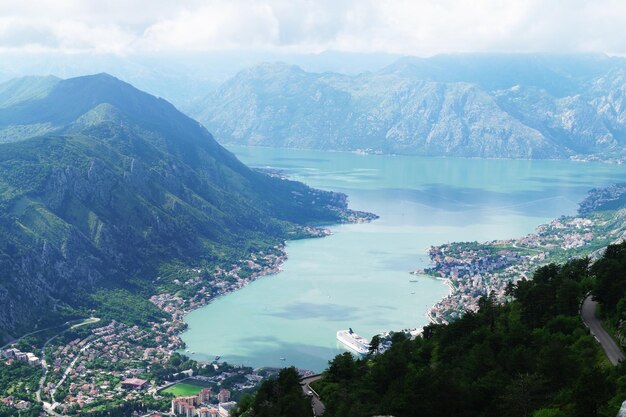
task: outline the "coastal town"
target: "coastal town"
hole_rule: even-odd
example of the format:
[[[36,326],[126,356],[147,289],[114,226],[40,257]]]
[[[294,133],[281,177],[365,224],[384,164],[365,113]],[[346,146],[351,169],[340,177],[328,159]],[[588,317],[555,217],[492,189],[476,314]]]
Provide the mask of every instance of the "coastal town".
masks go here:
[[[151,282],[158,291],[146,301],[159,314],[149,313],[147,304],[133,312],[142,319],[127,320],[130,312],[113,308],[119,319],[92,318],[73,321],[50,329],[38,330],[0,348],[0,368],[11,371],[18,364],[27,364],[29,369],[10,386],[4,390],[11,395],[0,396],[0,406],[31,416],[47,415],[66,416],[109,416],[111,412],[139,415],[155,409],[146,415],[222,416],[227,417],[241,395],[255,391],[262,381],[277,374],[280,369],[272,368],[255,369],[219,362],[219,356],[213,362],[198,362],[183,354],[185,346],[179,335],[187,328],[184,315],[207,304],[219,297],[242,288],[260,277],[277,273],[287,257],[284,242],[254,252],[232,264],[200,267],[173,266]],[[331,233],[329,229],[310,226],[297,226],[287,232],[293,239],[325,237]],[[374,214],[349,210],[340,213],[340,222],[368,222],[378,217]],[[210,402],[200,399],[198,392],[214,389],[217,393]],[[310,370],[298,370],[301,376],[312,375]],[[117,292],[114,298],[126,296],[125,292]]]
[[[562,262],[575,257],[596,255],[597,251],[609,244],[621,241],[626,235],[624,220],[626,216],[626,209],[622,208],[626,194],[626,186],[617,185],[607,188],[591,190],[587,198],[581,203],[577,216],[565,216],[537,227],[536,232],[520,238],[500,240],[482,243],[474,242],[458,242],[430,247],[429,256],[433,266],[421,272],[443,279],[450,289],[450,294],[430,308],[426,315],[432,323],[447,323],[462,316],[466,311],[477,311],[480,297],[491,296],[498,300],[504,300],[508,297],[507,288],[520,280],[531,279],[534,271],[547,264]]]
[[[37,374],[42,369],[43,375],[36,390],[27,388],[23,392],[1,398],[2,404],[16,410],[30,410],[40,401],[47,413],[58,415],[95,415],[104,410],[114,410],[118,406],[137,413],[151,408],[162,411],[152,415],[214,416],[227,417],[242,393],[252,392],[263,380],[276,374],[278,369],[255,369],[218,362],[200,363],[178,353],[185,348],[179,334],[186,328],[183,318],[188,312],[207,304],[218,297],[241,288],[262,276],[278,272],[286,257],[283,245],[277,245],[265,252],[259,252],[227,268],[217,267],[209,275],[201,268],[184,268],[172,277],[158,277],[154,280],[170,291],[151,296],[149,302],[165,314],[163,319],[141,326],[113,320],[88,319],[82,324],[67,327],[57,333],[46,334],[38,338],[25,338],[7,346],[0,354],[4,366],[11,366],[17,362],[28,364]],[[198,395],[177,395],[177,384],[198,391]],[[323,229],[308,228],[305,232],[324,237],[328,232]],[[210,396],[213,389],[217,395]]]
[[[184,316],[191,311],[209,303],[218,297],[242,288],[261,276],[278,272],[286,257],[284,245],[276,245],[265,251],[259,251],[227,267],[219,266],[210,271],[203,268],[184,268],[154,278],[159,293],[149,297],[149,303],[163,315],[143,324],[94,317],[19,340],[2,348],[2,367],[25,366],[30,369],[30,385],[26,384],[0,399],[1,405],[22,412],[34,411],[26,415],[95,416],[118,409],[141,415],[166,416],[214,416],[227,417],[241,395],[254,391],[263,380],[277,374],[278,369],[254,369],[215,361],[202,363],[185,356],[180,334],[186,327]],[[508,298],[507,287],[521,279],[529,279],[534,270],[548,263],[588,254],[626,235],[624,228],[625,209],[612,210],[626,194],[626,187],[616,186],[610,189],[593,190],[581,206],[578,216],[565,216],[538,227],[535,233],[519,238],[480,243],[475,242],[455,243],[432,247],[428,253],[434,265],[423,272],[444,280],[452,292],[431,308],[427,314],[433,323],[447,323],[461,316],[464,311],[476,311],[480,297],[491,295],[500,300]],[[379,351],[386,351],[392,341],[389,334],[379,335]],[[323,237],[329,231],[311,228],[304,233]],[[311,375],[308,371],[300,370],[301,376]],[[412,337],[420,333],[408,331]]]

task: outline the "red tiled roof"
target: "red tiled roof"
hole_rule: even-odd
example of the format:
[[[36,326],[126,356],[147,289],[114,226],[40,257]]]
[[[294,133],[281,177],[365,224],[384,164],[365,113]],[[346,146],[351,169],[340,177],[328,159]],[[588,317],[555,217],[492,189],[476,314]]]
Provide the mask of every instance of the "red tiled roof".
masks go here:
[[[142,386],[146,384],[147,382],[148,381],[137,378],[130,378],[122,381],[121,384],[124,385]]]

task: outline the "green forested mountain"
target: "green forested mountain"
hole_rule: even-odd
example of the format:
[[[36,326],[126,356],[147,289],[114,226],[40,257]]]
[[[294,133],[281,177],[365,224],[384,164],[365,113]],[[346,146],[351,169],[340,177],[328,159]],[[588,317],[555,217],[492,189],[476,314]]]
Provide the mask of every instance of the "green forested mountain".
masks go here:
[[[302,184],[269,176],[249,169],[214,141],[212,137],[200,124],[184,115],[167,102],[142,92],[106,74],[64,80],[28,78],[0,86],[0,129],[4,143],[0,145],[0,330],[6,333],[22,331],[51,320],[66,306],[83,305],[94,286],[128,286],[130,282],[148,282],[161,265],[175,261],[196,265],[236,259],[301,233],[301,225],[337,221],[346,210],[345,196],[311,189]]]
[[[219,140],[228,143],[311,149],[380,152],[384,153],[447,156],[511,158],[563,158],[594,155],[609,158],[624,156],[626,141],[626,60],[599,55],[457,54],[422,58],[406,57],[379,71],[352,75],[307,72],[297,67],[279,63],[259,65],[240,72],[195,106],[191,114],[207,126]]]
[[[405,339],[402,333],[393,334],[393,345],[386,353],[357,360],[351,353],[345,353],[332,360],[322,379],[314,385],[326,407],[325,417],[368,417],[380,415],[392,415],[396,417],[502,416],[513,417],[574,417],[615,416],[626,397],[625,364],[613,368],[601,348],[584,326],[579,315],[580,303],[590,289],[601,304],[601,311],[605,325],[622,339],[626,313],[626,243],[608,247],[602,258],[591,265],[589,259],[576,259],[562,265],[551,264],[538,270],[531,281],[524,280],[509,288],[512,301],[501,305],[486,297],[482,300],[479,313],[468,312],[460,319],[448,325],[430,325],[425,328],[423,336],[412,340]],[[260,410],[277,407],[279,399],[262,401],[258,397],[241,404],[246,416],[261,415]],[[274,416],[287,417],[292,415],[276,412]],[[260,392],[265,392],[268,388],[262,386]]]
[[[380,414],[397,416],[532,416],[536,417],[593,416],[615,416],[625,396],[623,366],[616,369],[609,364],[600,347],[582,324],[579,314],[579,305],[586,292],[605,280],[620,281],[615,285],[623,287],[623,278],[609,277],[606,265],[626,265],[623,244],[620,251],[611,246],[604,258],[591,267],[588,259],[573,260],[562,266],[552,264],[537,270],[532,281],[522,281],[511,288],[512,302],[500,306],[489,299],[483,299],[479,313],[468,313],[462,318],[448,325],[429,325],[424,330],[424,336],[411,341],[398,338],[388,352],[366,360],[355,360],[349,355],[338,356],[330,364],[320,389],[329,416],[368,416]],[[606,314],[611,315],[612,307]]]

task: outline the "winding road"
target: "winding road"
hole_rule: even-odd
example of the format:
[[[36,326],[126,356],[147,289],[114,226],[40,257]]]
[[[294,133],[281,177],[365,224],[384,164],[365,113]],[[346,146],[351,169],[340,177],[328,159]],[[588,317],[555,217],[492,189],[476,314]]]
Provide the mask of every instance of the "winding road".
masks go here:
[[[313,375],[308,377],[302,378],[300,383],[304,393],[311,398],[311,403],[314,415],[315,417],[320,416],[324,413],[325,409],[324,405],[321,401],[317,392],[309,385],[312,383],[322,378],[321,374]],[[309,394],[310,391],[313,395]]]
[[[589,328],[590,332],[600,344],[604,350],[609,360],[613,365],[617,365],[626,359],[625,355],[617,345],[613,339],[604,329],[600,320],[596,317],[595,313],[597,306],[597,302],[593,300],[590,294],[582,302],[580,313],[583,323]],[[310,385],[312,383],[322,378],[320,374],[301,379],[301,386],[304,393],[311,398],[311,403],[314,414],[317,417],[323,415],[325,408],[317,393]],[[38,391],[36,392],[37,400],[43,403],[45,411],[49,414],[58,417],[65,417],[53,410],[56,408],[56,403],[51,404],[43,401],[40,396],[46,376],[47,367],[44,359],[42,364],[43,372]],[[58,385],[61,385],[67,375],[71,370],[80,355],[80,353],[69,366],[64,373],[63,377]],[[97,318],[91,318],[71,327],[73,328],[99,321]],[[46,345],[62,333],[70,329],[66,329],[47,340],[42,349],[42,357]],[[83,347],[80,352],[81,354],[93,341]],[[57,389],[53,389],[52,398],[54,398],[54,393]]]
[[[593,300],[591,295],[588,295],[583,301],[581,309],[581,315],[583,322],[589,329],[591,333],[601,345],[605,352],[609,360],[613,365],[617,365],[625,359],[624,355],[613,339],[604,329],[601,322],[596,316],[595,314],[597,306],[597,302]]]
[[[58,403],[54,402],[54,393],[56,392],[56,388],[64,381],[71,367],[74,365],[80,354],[77,357],[70,365],[70,367],[66,370],[60,383],[58,383],[51,394],[53,402],[52,404],[47,402],[42,399],[41,395],[47,374],[48,367],[45,358],[45,350],[49,343],[62,334],[69,330],[77,328],[82,326],[99,322],[101,318],[91,317],[92,318],[70,321],[61,326],[71,325],[70,326],[46,340],[40,351],[41,361],[42,373],[36,393],[36,397],[37,401],[42,403],[45,412],[56,417],[67,417],[54,411]],[[94,341],[92,341],[83,348],[80,352],[81,353]],[[70,325],[73,323],[77,323],[78,324]],[[27,336],[26,334],[22,338]],[[13,342],[14,343],[21,338]]]
[[[582,301],[580,312],[583,323],[589,328],[590,332],[600,344],[604,350],[609,360],[613,365],[617,365],[626,359],[624,354],[609,334],[604,329],[601,322],[595,315],[597,306],[597,302],[593,300],[590,294]],[[314,375],[307,377],[301,379],[301,386],[304,393],[311,398],[311,403],[315,417],[320,416],[324,413],[325,408],[316,391],[309,385],[323,377],[320,375]]]

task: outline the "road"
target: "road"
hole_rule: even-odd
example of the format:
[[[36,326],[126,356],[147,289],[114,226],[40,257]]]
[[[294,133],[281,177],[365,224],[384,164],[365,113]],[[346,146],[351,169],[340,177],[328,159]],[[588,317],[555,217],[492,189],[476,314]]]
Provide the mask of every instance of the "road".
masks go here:
[[[325,409],[324,405],[321,401],[317,392],[309,385],[312,383],[322,378],[322,375],[312,375],[314,376],[306,377],[301,379],[301,386],[304,393],[308,396],[309,391],[313,393],[311,400],[314,416],[320,416],[324,413]]]
[[[53,402],[52,408],[54,409],[57,403],[55,400],[54,396],[57,390],[57,388],[63,384],[67,377],[73,369],[76,363],[81,357],[82,353],[87,349],[95,342],[101,339],[98,338],[87,343],[81,348],[76,356],[69,365],[64,372],[61,379],[57,383],[50,393],[50,396]]]
[[[53,329],[62,327],[67,325],[71,322],[68,322],[61,325],[54,326],[34,331],[23,335],[0,347],[0,351],[6,349],[10,346],[19,342],[20,340],[32,335]]]
[[[625,359],[624,355],[613,339],[604,329],[601,322],[595,315],[597,304],[597,302],[593,300],[591,295],[588,295],[583,301],[581,309],[581,315],[583,322],[589,329],[592,334],[600,344],[604,350],[609,360],[613,365],[617,365]]]
[[[100,318],[92,317],[87,319],[78,319],[69,321],[63,324],[42,329],[27,333],[19,337],[0,347],[0,351],[8,348],[8,347],[17,343],[22,339],[42,332],[57,328],[60,328],[71,325],[69,329],[72,329],[85,325],[95,323],[101,320]],[[65,332],[68,329],[64,329],[61,333]],[[75,324],[72,325],[72,323],[77,323]]]
[[[45,342],[41,349],[40,355],[41,359],[42,375],[40,379],[36,396],[37,401],[43,404],[44,411],[51,415],[58,417],[66,417],[54,411],[54,408],[59,404],[55,402],[52,404],[42,400],[41,395],[47,374],[47,364],[45,358],[45,350],[49,343],[51,343],[55,338],[69,330],[89,324],[100,322],[100,318],[92,317],[91,318],[71,321],[64,324],[64,325],[68,325],[74,322],[78,323],[70,326],[72,327],[67,328],[51,337]],[[56,393],[56,387],[52,394],[52,399],[55,391]],[[67,370],[63,377],[65,379],[67,372]],[[73,366],[74,362],[69,366]]]

